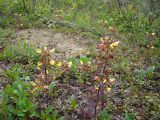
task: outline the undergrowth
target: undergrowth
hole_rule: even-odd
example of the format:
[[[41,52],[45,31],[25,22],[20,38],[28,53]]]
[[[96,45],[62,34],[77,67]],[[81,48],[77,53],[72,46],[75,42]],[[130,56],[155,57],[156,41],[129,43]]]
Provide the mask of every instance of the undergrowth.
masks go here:
[[[150,0],[142,1],[138,0],[134,1],[126,1],[112,0],[108,1],[98,0],[80,0],[76,1],[72,0],[39,1],[11,0],[0,0],[0,76],[0,82],[4,88],[1,92],[0,107],[0,119],[9,120],[39,120],[37,119],[48,120],[77,119],[96,119],[100,120],[121,119],[131,120],[150,119],[156,120],[160,119],[160,115],[159,111],[160,107],[159,85],[160,75],[160,54],[159,50],[160,46],[159,33],[160,20],[158,7],[160,2],[156,0],[150,4]],[[20,40],[18,42],[14,31],[27,28],[46,28],[55,31],[63,31],[63,32],[80,34],[84,37],[91,37],[97,40],[97,48],[85,50],[82,54],[78,54],[68,60],[58,59],[52,59],[51,55],[55,55],[56,49],[51,49],[47,47],[37,48],[33,45]]]

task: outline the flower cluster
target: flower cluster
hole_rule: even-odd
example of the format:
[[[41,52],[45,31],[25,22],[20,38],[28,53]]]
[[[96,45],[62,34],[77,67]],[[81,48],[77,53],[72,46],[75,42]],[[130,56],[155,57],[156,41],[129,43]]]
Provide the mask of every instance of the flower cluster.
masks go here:
[[[38,68],[42,66],[46,66],[46,67],[50,65],[53,66],[61,67],[62,66],[62,62],[60,61],[56,62],[56,61],[51,59],[51,54],[54,53],[55,49],[53,49],[49,50],[49,49],[45,47],[42,49],[37,49],[37,53],[41,55],[41,59],[37,64]]]
[[[115,81],[115,78],[108,78],[102,79],[97,76],[96,77],[95,75],[94,80],[99,83],[102,82],[103,84],[103,88],[105,91],[106,92],[110,92],[111,91],[111,87],[112,83],[116,82]],[[98,85],[95,85],[95,90],[99,90],[99,89]]]
[[[95,83],[96,81],[95,87],[95,91],[97,91],[97,95],[95,96],[97,96],[95,110],[95,118],[96,116],[97,109],[97,105],[100,101],[102,105],[103,106],[101,106],[103,110],[105,104],[104,103],[106,102],[104,96],[106,94],[111,91],[112,83],[116,82],[115,81],[115,78],[111,78],[110,75],[111,77],[112,72],[110,68],[110,61],[113,57],[113,49],[118,46],[119,43],[114,36],[108,36],[106,37],[101,38],[101,40],[98,47],[99,49],[99,54],[96,59],[96,63],[94,64],[97,64],[98,68],[96,72],[96,76],[94,78]],[[116,29],[112,28],[110,29],[114,30]]]

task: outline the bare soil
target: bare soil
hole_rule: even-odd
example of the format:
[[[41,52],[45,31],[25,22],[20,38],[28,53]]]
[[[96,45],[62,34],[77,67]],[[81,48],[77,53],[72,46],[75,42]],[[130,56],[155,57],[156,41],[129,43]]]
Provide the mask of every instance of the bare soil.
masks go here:
[[[21,30],[17,32],[17,38],[20,39],[26,40],[28,42],[32,44],[34,44],[38,47],[46,47],[44,46],[51,48],[56,48],[58,52],[59,53],[54,54],[53,59],[54,57],[63,59],[72,57],[73,56],[77,53],[81,52],[87,49],[88,49],[89,46],[93,46],[90,44],[93,44],[93,40],[85,38],[79,35],[71,34],[60,33],[56,33],[50,30],[34,29],[29,29],[25,30]]]

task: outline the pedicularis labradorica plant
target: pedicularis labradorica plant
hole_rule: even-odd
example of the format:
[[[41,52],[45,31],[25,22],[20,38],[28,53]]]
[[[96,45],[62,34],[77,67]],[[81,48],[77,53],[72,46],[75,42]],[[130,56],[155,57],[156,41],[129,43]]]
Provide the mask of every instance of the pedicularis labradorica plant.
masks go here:
[[[111,69],[110,62],[113,58],[114,57],[113,52],[113,50],[119,43],[114,36],[108,36],[110,37],[101,38],[101,40],[98,47],[99,49],[99,55],[97,56],[95,64],[97,64],[98,67],[96,73],[96,77],[95,75],[94,79],[96,82],[95,88],[97,92],[96,99],[95,109],[94,111],[95,119],[97,116],[97,107],[100,101],[101,105],[101,111],[104,110],[105,106],[106,106],[106,102],[107,102],[105,98],[105,94],[106,94],[111,91],[111,88],[112,84],[115,80],[115,78],[110,78],[110,76],[112,73]]]
[[[39,89],[40,89],[41,92],[43,92],[43,89],[47,89],[49,88],[48,84],[49,86],[49,83],[51,83],[50,79],[48,77],[48,72],[50,67],[55,65],[56,63],[54,60],[51,60],[51,53],[55,52],[54,51],[54,49],[52,49],[50,50],[49,48],[45,47],[42,49],[37,49],[37,53],[40,54],[40,60],[37,64],[37,68],[39,72],[38,73],[36,77],[36,78],[35,82],[31,82],[32,86],[34,86],[35,87],[32,92],[34,92]],[[61,66],[59,62],[58,64],[57,62],[57,65]]]

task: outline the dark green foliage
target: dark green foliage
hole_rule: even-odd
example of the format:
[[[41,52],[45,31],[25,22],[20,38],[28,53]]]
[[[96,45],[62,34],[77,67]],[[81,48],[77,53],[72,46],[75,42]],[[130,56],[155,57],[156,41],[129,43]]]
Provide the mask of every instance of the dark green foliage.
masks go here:
[[[16,44],[18,45],[10,45],[4,50],[4,54],[5,58],[11,60],[23,63],[23,64],[27,64],[31,61],[35,62],[38,61],[39,57],[39,55],[37,54],[34,46],[30,45],[27,43],[23,42],[19,42],[19,43]]]
[[[110,117],[110,116],[107,111],[108,110],[104,110],[100,112],[100,116],[99,120],[111,120]]]
[[[125,112],[125,116],[126,120],[135,120],[135,115],[131,113]]]
[[[22,80],[26,78],[27,74],[24,69],[22,65],[17,65],[19,64],[15,65],[11,68],[9,69],[8,69],[4,72],[4,76],[9,80],[13,82],[14,81],[18,80]]]
[[[76,110],[78,106],[78,103],[76,98],[74,98],[76,97],[72,95],[70,99],[70,109],[72,110]]]
[[[47,109],[41,112],[41,120],[64,120],[64,118],[59,116],[58,113],[58,111],[54,110],[53,109],[50,105]]]
[[[30,100],[32,100],[28,90],[30,89],[29,85],[27,85],[27,83],[19,81],[15,81],[11,87],[11,85],[7,85],[5,89],[2,94],[3,99],[1,105],[0,113],[1,119],[4,118],[6,120],[13,120],[17,118],[17,117],[21,119],[25,119],[35,117],[39,116],[38,115],[36,109],[36,105]]]

